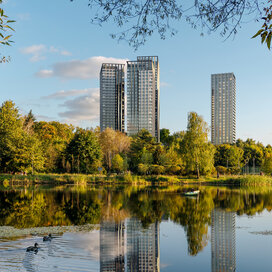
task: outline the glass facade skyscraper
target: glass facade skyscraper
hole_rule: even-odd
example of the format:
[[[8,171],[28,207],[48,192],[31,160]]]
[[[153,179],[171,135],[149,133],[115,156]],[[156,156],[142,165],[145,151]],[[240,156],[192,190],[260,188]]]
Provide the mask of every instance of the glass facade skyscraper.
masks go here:
[[[124,69],[125,65],[123,64],[104,63],[101,68],[100,75],[100,127],[101,131],[105,130],[107,127],[123,132],[125,131],[125,101],[124,80],[125,76]]]
[[[211,122],[212,126],[211,135],[211,142],[216,145],[219,145],[225,143],[235,143],[236,139],[236,79],[234,73],[224,73],[220,74],[211,74]]]
[[[144,129],[148,130],[159,142],[160,139],[160,128],[159,124],[160,112],[160,90],[159,77],[160,73],[158,56],[139,56],[136,61],[128,61],[127,64],[127,131],[129,136],[136,134],[141,130]]]

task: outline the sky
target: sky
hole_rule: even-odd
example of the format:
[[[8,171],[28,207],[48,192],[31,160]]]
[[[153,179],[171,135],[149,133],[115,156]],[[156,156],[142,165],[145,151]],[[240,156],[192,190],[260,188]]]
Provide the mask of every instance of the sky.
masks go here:
[[[88,6],[88,0],[77,0],[73,2],[66,0],[49,0],[45,1],[29,0],[6,0],[2,6],[8,16],[17,21],[12,25],[16,30],[13,37],[14,42],[11,47],[0,47],[0,53],[7,56],[11,56],[11,62],[6,64],[0,64],[0,103],[10,100],[14,101],[22,114],[27,114],[31,109],[38,120],[67,122],[82,127],[94,127],[99,125],[99,71],[103,62],[118,62],[123,63],[127,60],[136,60],[137,56],[158,56],[160,64],[160,81],[161,86],[160,101],[160,128],[169,128],[171,132],[186,130],[188,112],[194,111],[201,115],[210,127],[211,121],[211,74],[233,72],[236,77],[237,92],[236,103],[237,118],[236,131],[237,138],[245,139],[252,138],[265,144],[272,144],[272,126],[271,122],[272,110],[272,53],[265,45],[261,45],[260,40],[250,38],[260,29],[260,23],[247,19],[238,31],[237,35],[226,40],[216,33],[200,35],[201,31],[193,29],[184,21],[175,22],[174,26],[178,31],[175,37],[168,37],[163,41],[156,35],[152,36],[145,44],[136,51],[124,41],[118,42],[110,37],[110,33],[116,33],[120,31],[112,22],[101,27],[90,23],[93,12]]]

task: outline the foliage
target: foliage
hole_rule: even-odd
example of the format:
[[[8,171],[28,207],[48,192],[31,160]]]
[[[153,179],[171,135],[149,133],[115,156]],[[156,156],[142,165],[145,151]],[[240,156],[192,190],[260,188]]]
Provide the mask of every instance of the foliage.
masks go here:
[[[252,38],[255,38],[259,36],[261,37],[261,43],[267,42],[266,43],[268,48],[270,51],[271,46],[272,30],[272,4],[270,6],[266,7],[264,7],[264,17],[262,17],[262,20],[264,20],[264,22],[261,28]],[[271,0],[267,1],[270,3],[272,3],[272,2]]]
[[[215,159],[215,166],[219,166],[220,165],[228,168],[229,167],[242,167],[242,161],[244,153],[243,149],[234,145],[224,144],[216,146]]]
[[[269,175],[272,175],[272,153],[267,153],[264,158],[261,169],[263,172]]]
[[[124,159],[118,154],[117,154],[113,157],[112,162],[112,167],[113,171],[118,172],[116,173],[121,173],[124,169]]]
[[[242,22],[245,16],[250,16],[258,20],[261,16],[261,9],[265,7],[266,17],[265,22],[269,22],[271,18],[270,16],[270,7],[258,0],[224,1],[212,1],[208,0],[202,1],[191,1],[187,2],[175,0],[152,1],[146,0],[142,1],[136,0],[127,1],[123,0],[107,0],[103,1],[89,0],[89,6],[94,12],[91,22],[100,26],[108,22],[117,26],[121,31],[110,36],[118,40],[126,40],[133,48],[137,49],[146,42],[148,38],[157,32],[161,39],[165,39],[168,35],[173,36],[177,33],[177,29],[173,27],[174,22],[183,20],[194,28],[199,28],[210,33],[219,30],[221,35],[228,37],[236,33]]]
[[[98,167],[101,166],[101,162],[102,154],[98,139],[94,132],[94,131],[86,129],[80,129],[78,128],[73,138],[67,147],[66,152],[66,159],[70,162],[71,166],[72,172],[83,173],[90,173],[97,172]]]
[[[5,14],[3,9],[1,7],[0,10],[0,45],[10,45],[13,41],[9,40],[12,36],[9,32],[7,36],[6,33],[7,32],[13,31],[15,30],[11,27],[11,23],[15,22],[14,20],[10,20],[8,16]],[[4,56],[0,58],[0,63],[7,62],[9,61],[9,58]],[[2,4],[2,0],[0,0],[0,4]]]
[[[123,133],[121,132],[116,131],[110,128],[106,128],[103,132],[100,133],[99,139],[103,154],[104,160],[104,164],[107,171],[110,171],[112,166],[112,160],[116,154],[122,154],[124,155],[128,152],[130,145],[130,138]]]
[[[181,143],[181,147],[180,152],[185,165],[185,169],[186,173],[190,174],[191,173],[195,173],[199,179],[200,174],[207,174],[211,173],[213,169],[213,165],[214,155],[215,150],[214,146],[208,143],[208,134],[207,136],[208,130],[207,125],[204,121],[203,118],[198,115],[194,112],[190,112],[188,116],[188,124],[186,133]]]
[[[159,145],[156,141],[156,140],[148,131],[143,129],[136,136],[132,141],[130,148],[130,150],[128,154],[130,162],[130,168],[135,171],[137,171],[137,168],[140,163],[144,163],[151,164],[153,161],[153,155],[155,151],[157,146]]]

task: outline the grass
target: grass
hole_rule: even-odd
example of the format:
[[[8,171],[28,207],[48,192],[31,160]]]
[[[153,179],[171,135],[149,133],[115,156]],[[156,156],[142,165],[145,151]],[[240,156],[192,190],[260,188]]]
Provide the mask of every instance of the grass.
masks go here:
[[[222,176],[218,179],[212,176],[201,177],[198,179],[194,177],[174,176],[160,175],[140,176],[132,174],[129,172],[127,173],[118,175],[114,174],[106,176],[107,175],[97,175],[75,174],[38,174],[25,176],[23,175],[18,175],[0,174],[0,183],[6,187],[10,184],[27,184],[31,183],[48,184],[77,184],[81,185],[90,184],[121,184],[144,185],[168,185],[166,184],[175,185],[173,184],[181,185],[208,184],[219,185],[235,185],[248,187],[267,186],[272,186],[272,177],[270,176],[249,175],[243,176]]]

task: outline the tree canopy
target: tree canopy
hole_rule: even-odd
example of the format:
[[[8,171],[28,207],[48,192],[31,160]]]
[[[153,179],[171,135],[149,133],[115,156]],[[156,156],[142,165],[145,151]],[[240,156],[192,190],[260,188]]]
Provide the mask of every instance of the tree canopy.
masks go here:
[[[177,33],[177,29],[174,25],[176,21],[184,20],[194,28],[200,28],[202,32],[209,33],[219,31],[221,35],[227,38],[236,33],[243,22],[243,19],[249,16],[256,20],[261,19],[265,21],[258,33],[253,37],[261,36],[262,42],[266,41],[268,48],[270,48],[272,25],[272,5],[270,0],[266,3],[256,0],[238,0],[232,1],[224,0],[218,1],[214,0],[194,1],[168,0],[146,0],[142,1],[136,0],[107,0],[103,1],[89,0],[89,7],[94,11],[90,22],[100,25],[109,22],[116,25],[122,31],[110,35],[118,40],[126,40],[130,45],[136,49],[145,43],[149,37],[156,33],[160,36],[161,39],[165,39],[168,34],[172,36]]]

